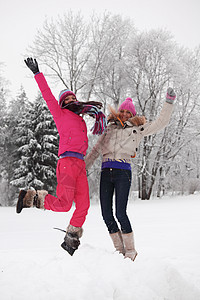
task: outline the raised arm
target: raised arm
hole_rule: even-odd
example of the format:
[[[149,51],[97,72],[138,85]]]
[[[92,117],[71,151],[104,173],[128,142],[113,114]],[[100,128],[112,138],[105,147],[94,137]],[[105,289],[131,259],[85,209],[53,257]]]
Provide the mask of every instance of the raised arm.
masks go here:
[[[51,113],[55,119],[59,117],[60,115],[60,111],[61,111],[57,101],[51,91],[43,74],[39,71],[39,67],[36,59],[28,58],[25,60],[24,61],[27,66],[33,73],[36,81],[44,99],[46,102],[49,109]]]
[[[144,130],[142,133],[143,136],[146,136],[154,134],[158,132],[167,126],[170,120],[171,115],[173,111],[173,104],[176,97],[176,95],[173,89],[172,88],[168,88],[166,96],[166,100],[160,113],[158,117],[155,121],[150,122],[144,125]]]

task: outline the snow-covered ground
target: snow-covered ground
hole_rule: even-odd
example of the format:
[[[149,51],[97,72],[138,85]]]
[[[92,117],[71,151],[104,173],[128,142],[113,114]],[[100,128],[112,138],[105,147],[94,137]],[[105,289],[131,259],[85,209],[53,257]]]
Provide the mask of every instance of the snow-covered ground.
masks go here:
[[[136,245],[138,256],[134,262],[115,252],[100,213],[99,204],[92,204],[84,228],[84,234],[81,240],[81,245],[72,257],[60,247],[62,241],[65,234],[52,228],[55,227],[66,228],[72,213],[58,213],[47,211],[41,211],[37,209],[24,209],[20,215],[15,213],[15,208],[0,208],[0,300],[9,300],[108,300],[200,300],[200,194],[190,196],[166,197],[159,200],[155,199],[148,201],[135,200],[130,202],[128,210],[135,231]]]

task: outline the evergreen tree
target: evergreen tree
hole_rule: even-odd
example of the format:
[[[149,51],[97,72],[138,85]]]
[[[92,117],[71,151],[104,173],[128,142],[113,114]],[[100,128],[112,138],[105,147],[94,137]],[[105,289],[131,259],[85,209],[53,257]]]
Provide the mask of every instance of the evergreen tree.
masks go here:
[[[33,105],[28,101],[22,101],[24,105],[24,115],[18,118],[15,130],[16,134],[17,134],[16,143],[18,147],[17,151],[14,174],[12,184],[17,187],[26,189],[30,188],[41,189],[46,189],[50,192],[55,191],[56,183],[56,179],[55,175],[56,169],[58,145],[58,134],[52,117],[45,103],[40,94]]]
[[[5,169],[6,164],[5,163],[6,158],[7,160],[6,149],[6,132],[7,128],[6,123],[6,116],[7,112],[6,105],[6,95],[5,91],[3,87],[3,80],[1,76],[0,77],[0,149],[1,153],[0,160],[0,188],[1,198],[0,205],[6,205],[4,194],[6,194],[8,190],[7,187],[7,173]]]
[[[35,127],[34,135],[37,142],[37,146],[33,158],[37,178],[42,184],[42,188],[47,190],[52,193],[54,193],[56,189],[56,183],[57,185],[56,176],[57,155],[58,151],[58,135],[57,131],[52,115],[51,115],[47,106],[40,94],[36,100],[34,107],[34,129]]]
[[[9,129],[10,127],[10,142],[13,146],[14,150],[12,157],[13,163],[13,169],[11,181],[12,185],[19,188],[25,188],[29,187],[34,180],[34,171],[32,157],[34,153],[35,147],[36,142],[34,138],[34,126],[32,121],[34,112],[33,104],[29,101],[24,90],[22,88],[14,104],[11,108]]]

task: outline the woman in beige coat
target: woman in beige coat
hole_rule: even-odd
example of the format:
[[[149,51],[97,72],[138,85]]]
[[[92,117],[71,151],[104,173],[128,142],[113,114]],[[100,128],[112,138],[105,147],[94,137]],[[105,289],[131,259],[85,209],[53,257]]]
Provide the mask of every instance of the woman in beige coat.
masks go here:
[[[107,227],[115,248],[126,257],[134,260],[137,255],[136,248],[135,250],[133,231],[129,219],[126,212],[129,192],[131,184],[131,158],[135,157],[137,151],[141,140],[145,137],[156,133],[168,125],[173,109],[173,103],[176,96],[172,88],[168,88],[165,102],[158,118],[152,122],[146,122],[145,117],[136,116],[136,111],[131,98],[127,98],[120,106],[117,113],[112,109],[108,119],[109,123],[107,130],[98,140],[96,144],[91,151],[86,157],[86,169],[90,168],[97,157],[101,154],[103,158],[102,161],[102,167],[100,183],[100,200],[102,215],[105,223]],[[113,214],[113,196],[115,190],[115,204],[116,220]],[[120,226],[119,230],[118,222]]]

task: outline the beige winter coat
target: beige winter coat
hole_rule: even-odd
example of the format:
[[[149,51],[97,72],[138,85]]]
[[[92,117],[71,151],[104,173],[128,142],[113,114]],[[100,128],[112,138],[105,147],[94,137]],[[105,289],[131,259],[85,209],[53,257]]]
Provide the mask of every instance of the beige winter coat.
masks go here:
[[[166,127],[169,122],[173,109],[173,104],[165,102],[158,118],[154,121],[145,123],[144,125],[136,126],[133,125],[130,118],[126,123],[126,126],[123,128],[120,123],[118,124],[113,123],[108,125],[106,132],[99,138],[96,144],[91,151],[85,158],[86,166],[87,171],[91,167],[97,157],[102,154],[103,158],[116,159],[130,159],[136,155],[140,141],[145,137],[156,133],[162,129]]]

